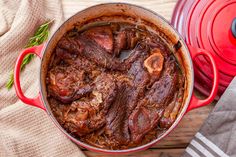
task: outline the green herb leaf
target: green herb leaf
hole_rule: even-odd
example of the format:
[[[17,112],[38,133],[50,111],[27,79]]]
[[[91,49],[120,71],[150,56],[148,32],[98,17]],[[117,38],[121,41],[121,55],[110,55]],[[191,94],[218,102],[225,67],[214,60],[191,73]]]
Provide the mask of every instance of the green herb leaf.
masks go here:
[[[26,46],[24,47],[27,48],[39,45],[43,43],[43,42],[47,40],[49,33],[49,25],[55,20],[50,20],[52,21],[47,22],[40,26],[34,34],[34,36],[30,38]],[[22,62],[21,67],[21,72],[25,67],[26,65],[30,63],[30,61],[34,58],[34,54],[29,54],[25,56]],[[14,76],[13,69],[10,73],[9,79],[6,84],[6,87],[9,91],[12,87],[14,82]]]

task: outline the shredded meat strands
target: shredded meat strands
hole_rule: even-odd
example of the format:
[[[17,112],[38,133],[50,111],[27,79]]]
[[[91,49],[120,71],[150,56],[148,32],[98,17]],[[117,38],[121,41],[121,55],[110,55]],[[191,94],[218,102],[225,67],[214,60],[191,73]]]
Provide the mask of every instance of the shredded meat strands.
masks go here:
[[[145,144],[155,139],[166,131],[173,123],[177,117],[182,107],[184,88],[184,75],[181,71],[175,58],[163,40],[156,34],[150,32],[146,29],[142,27],[139,28],[131,24],[125,23],[111,23],[104,26],[93,26],[81,32],[77,31],[75,28],[65,34],[58,42],[53,55],[47,75],[47,84],[48,100],[54,115],[62,127],[75,137],[84,142],[99,148],[116,150],[131,148]]]

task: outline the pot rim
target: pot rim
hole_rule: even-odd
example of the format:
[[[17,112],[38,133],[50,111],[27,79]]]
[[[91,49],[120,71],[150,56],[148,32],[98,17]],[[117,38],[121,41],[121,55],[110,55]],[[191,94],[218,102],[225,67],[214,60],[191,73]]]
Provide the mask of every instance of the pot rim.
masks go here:
[[[182,37],[176,29],[163,17],[154,11],[150,9],[134,4],[121,2],[110,2],[108,3],[102,3],[88,7],[79,11],[74,14],[69,18],[64,21],[50,37],[46,44],[44,46],[42,50],[42,59],[43,59],[45,55],[45,51],[57,32],[58,32],[60,28],[64,27],[65,23],[67,23],[70,19],[78,14],[87,10],[88,9],[92,9],[100,6],[109,5],[117,5],[117,4],[130,6],[135,7],[139,9],[147,11],[159,18],[164,22],[169,25],[176,35],[178,35],[179,39],[188,53],[185,54],[187,54],[187,58],[189,58],[190,64],[189,66],[191,71],[190,75],[190,79],[192,80],[190,84],[190,88],[188,92],[188,96],[186,98],[184,106],[181,112],[176,119],[172,126],[161,135],[159,136],[155,139],[150,142],[143,145],[127,149],[119,150],[114,150],[98,148],[96,147],[83,142],[69,134],[59,123],[54,116],[50,111],[50,107],[47,102],[46,96],[43,95],[42,82],[41,78],[42,72],[42,67],[43,62],[40,63],[40,93],[43,104],[45,107],[46,111],[50,118],[54,123],[60,130],[61,131],[75,143],[89,150],[111,154],[122,154],[140,151],[148,148],[155,144],[169,134],[179,123],[183,117],[186,112],[189,105],[190,105],[190,101],[192,97],[194,85],[194,71],[192,59],[188,47]]]

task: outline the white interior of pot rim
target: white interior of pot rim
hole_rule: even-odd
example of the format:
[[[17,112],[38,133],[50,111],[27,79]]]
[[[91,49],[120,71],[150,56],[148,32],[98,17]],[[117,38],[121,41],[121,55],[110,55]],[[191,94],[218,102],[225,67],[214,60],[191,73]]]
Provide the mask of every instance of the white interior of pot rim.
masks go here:
[[[53,117],[47,100],[46,83],[46,76],[47,70],[51,55],[53,53],[57,43],[64,34],[76,26],[76,28],[82,28],[95,23],[102,22],[128,22],[136,24],[141,25],[145,24],[145,26],[154,31],[162,37],[169,46],[172,51],[177,59],[182,70],[185,75],[185,89],[184,100],[182,105],[182,110],[179,114],[174,124],[162,135],[158,138],[147,144],[139,147],[143,147],[154,144],[158,140],[170,132],[178,123],[181,119],[185,112],[189,104],[193,89],[193,71],[191,58],[188,50],[184,42],[181,38],[179,34],[171,27],[167,21],[154,12],[141,7],[129,4],[121,3],[110,3],[106,4],[103,4],[91,7],[79,12],[70,18],[60,26],[60,27],[53,35],[50,39],[47,44],[44,48],[44,53],[41,65],[40,80],[43,101],[48,113],[56,124],[65,134],[70,135],[64,131],[64,130]],[[181,44],[181,48],[176,52],[173,47],[179,40]],[[120,152],[125,152],[131,151],[137,149],[137,147],[124,150],[118,150]],[[81,142],[77,141],[85,146],[92,148],[99,149]],[[109,150],[107,151],[112,152],[117,152],[117,150]],[[126,16],[130,18],[121,18]],[[103,149],[100,150],[104,151]],[[113,17],[116,16],[116,18]]]

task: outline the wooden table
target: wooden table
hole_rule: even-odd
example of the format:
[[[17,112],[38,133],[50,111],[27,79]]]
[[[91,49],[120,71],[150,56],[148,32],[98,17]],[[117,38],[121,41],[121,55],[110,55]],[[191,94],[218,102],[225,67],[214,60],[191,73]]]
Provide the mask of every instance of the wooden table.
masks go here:
[[[145,151],[140,152],[126,155],[119,155],[119,157],[123,156],[136,157],[134,156],[145,157],[159,157],[161,153],[166,153],[174,157],[179,157],[182,153],[202,124],[207,117],[209,113],[213,107],[213,103],[211,105],[197,109],[193,110],[186,114],[175,130],[157,144],[151,148]],[[125,2],[137,4],[150,9],[158,13],[164,17],[169,20],[171,19],[172,12],[177,1],[178,0],[123,0],[119,2]],[[113,0],[77,0],[79,1],[71,0],[62,0],[63,4],[64,14],[66,18],[83,9],[93,5],[105,2],[116,2]],[[92,151],[83,150],[86,155],[90,157],[108,157],[111,155],[107,155],[91,152]]]

